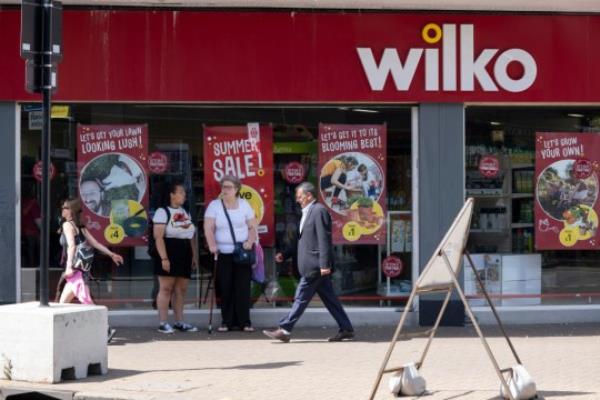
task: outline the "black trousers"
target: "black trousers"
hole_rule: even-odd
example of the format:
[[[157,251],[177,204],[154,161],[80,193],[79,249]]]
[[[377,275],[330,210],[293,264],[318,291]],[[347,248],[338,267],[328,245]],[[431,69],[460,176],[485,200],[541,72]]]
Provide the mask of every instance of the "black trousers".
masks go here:
[[[230,328],[238,327],[251,326],[250,316],[251,274],[252,270],[250,265],[241,265],[233,263],[233,258],[231,254],[225,254],[219,253],[218,260],[217,283],[219,288],[221,299],[221,306],[222,324]]]

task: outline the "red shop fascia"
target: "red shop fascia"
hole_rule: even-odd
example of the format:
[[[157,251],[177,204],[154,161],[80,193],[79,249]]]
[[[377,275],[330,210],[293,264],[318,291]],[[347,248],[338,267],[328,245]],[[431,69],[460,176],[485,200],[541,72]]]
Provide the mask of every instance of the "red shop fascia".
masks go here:
[[[87,10],[66,8],[63,15],[63,60],[59,66],[57,91],[53,100],[68,102],[143,102],[248,103],[414,103],[424,102],[600,103],[600,52],[596,46],[600,41],[600,15],[440,13],[375,13],[274,11],[225,11],[142,9]],[[39,97],[24,91],[24,61],[19,57],[20,11],[16,8],[0,10],[0,101],[39,101]]]

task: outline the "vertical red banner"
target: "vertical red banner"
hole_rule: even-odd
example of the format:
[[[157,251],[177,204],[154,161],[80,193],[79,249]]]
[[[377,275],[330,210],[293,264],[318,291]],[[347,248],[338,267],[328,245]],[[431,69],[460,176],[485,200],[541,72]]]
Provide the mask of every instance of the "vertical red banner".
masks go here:
[[[341,125],[319,124],[319,183],[320,199],[331,211],[333,223],[333,244],[384,244],[386,238],[385,217],[387,210],[385,181],[387,136],[386,125]]]
[[[138,125],[77,125],[77,149],[79,194],[82,204],[82,218],[90,233],[100,242],[112,246],[133,246],[146,244],[148,192],[147,151],[147,124]]]
[[[204,127],[204,168],[205,202],[207,203],[219,196],[220,190],[219,182],[224,175],[233,175],[239,178],[242,183],[241,196],[252,206],[257,218],[261,246],[273,246],[275,242],[273,192],[274,194],[273,157],[273,134],[271,126],[267,125],[249,124],[245,126]]]
[[[600,134],[592,133],[536,133],[536,161],[535,165],[536,185],[535,218],[535,242],[537,250],[596,250],[600,248],[597,237],[599,208],[598,201],[598,177],[600,170]]]

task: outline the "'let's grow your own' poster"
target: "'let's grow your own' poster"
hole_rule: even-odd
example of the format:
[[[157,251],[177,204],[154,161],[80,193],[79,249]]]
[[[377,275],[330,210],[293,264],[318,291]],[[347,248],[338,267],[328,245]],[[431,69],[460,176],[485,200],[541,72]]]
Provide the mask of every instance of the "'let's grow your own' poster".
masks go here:
[[[536,133],[536,162],[535,167],[536,185],[535,218],[535,242],[537,250],[595,250],[599,249],[598,238],[598,176],[600,169],[600,134],[592,133]]]

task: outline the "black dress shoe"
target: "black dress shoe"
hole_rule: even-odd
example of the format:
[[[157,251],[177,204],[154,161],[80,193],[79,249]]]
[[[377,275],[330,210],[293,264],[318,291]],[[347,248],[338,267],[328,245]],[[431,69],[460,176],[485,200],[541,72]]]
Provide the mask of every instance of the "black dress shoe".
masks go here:
[[[263,330],[263,334],[264,334],[270,338],[279,340],[285,343],[289,342],[290,340],[290,334],[286,334],[282,329],[278,329],[274,330]]]
[[[328,338],[329,343],[330,342],[337,342],[345,340],[350,340],[354,338],[354,332],[352,331],[339,331],[335,336]]]

